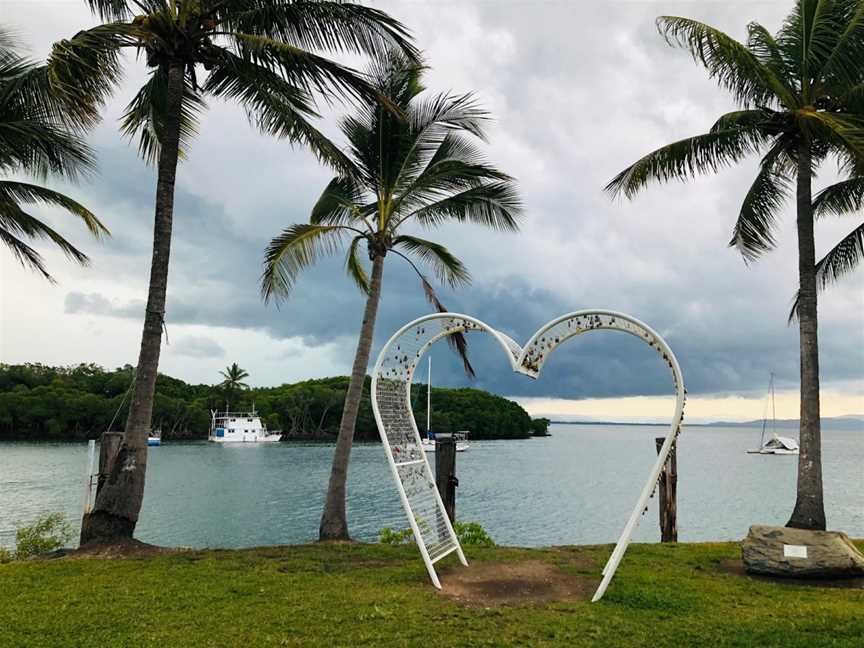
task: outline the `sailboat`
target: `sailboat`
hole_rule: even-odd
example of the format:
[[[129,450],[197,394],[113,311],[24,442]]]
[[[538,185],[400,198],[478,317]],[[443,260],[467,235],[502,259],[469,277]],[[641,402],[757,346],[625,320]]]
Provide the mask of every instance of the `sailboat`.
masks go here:
[[[421,439],[421,445],[425,452],[436,452],[435,434],[431,430],[431,357],[428,357],[428,364],[427,393],[427,415],[426,436]],[[467,441],[468,431],[460,431],[452,434],[456,441],[456,452],[465,452],[470,446]]]
[[[799,455],[799,446],[797,441],[788,437],[778,436],[776,432],[776,413],[774,387],[774,373],[770,373],[769,388],[769,393],[764,415],[760,440],[760,448],[746,451],[750,454],[796,455]],[[772,424],[771,437],[766,441],[767,416],[769,403],[770,403],[772,414]]]

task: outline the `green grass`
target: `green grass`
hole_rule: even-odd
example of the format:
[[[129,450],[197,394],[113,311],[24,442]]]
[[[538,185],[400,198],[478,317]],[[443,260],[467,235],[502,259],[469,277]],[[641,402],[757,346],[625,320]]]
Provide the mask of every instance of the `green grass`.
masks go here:
[[[864,646],[864,590],[828,589],[779,584],[737,576],[720,569],[719,561],[740,557],[736,543],[631,546],[603,601],[594,605],[586,601],[490,608],[463,606],[439,595],[430,585],[415,547],[374,545],[313,545],[230,551],[204,551],[144,558],[32,561],[0,565],[0,646],[155,646],[161,648],[192,646],[327,646],[343,646],[635,646]],[[603,564],[610,546],[543,550],[508,548],[468,548],[471,562],[541,560],[557,564],[561,570],[597,576],[598,569],[586,569],[586,560]],[[453,556],[442,561],[446,588],[446,571],[459,569]]]

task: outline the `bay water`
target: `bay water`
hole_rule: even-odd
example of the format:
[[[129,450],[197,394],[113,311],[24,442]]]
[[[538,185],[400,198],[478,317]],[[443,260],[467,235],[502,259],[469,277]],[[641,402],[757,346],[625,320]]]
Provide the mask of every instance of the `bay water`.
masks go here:
[[[473,441],[468,452],[457,454],[457,519],[480,522],[498,544],[533,546],[614,542],[619,535],[647,477],[656,454],[654,437],[665,435],[665,426],[551,425],[552,437],[501,441]],[[280,444],[221,446],[204,442],[168,443],[150,450],[144,504],[135,536],[144,541],[165,546],[231,548],[315,541],[333,452],[333,444]],[[797,456],[748,455],[745,451],[758,445],[758,428],[685,427],[678,443],[678,525],[680,541],[735,540],[744,536],[750,523],[784,525],[794,506]],[[0,443],[0,546],[14,547],[15,529],[49,512],[63,512],[77,531],[82,511],[87,455],[87,444],[20,443]],[[359,540],[374,541],[383,526],[400,529],[408,526],[381,444],[354,445],[349,474],[348,516],[351,535]],[[864,538],[864,430],[823,431],[823,472],[828,527]],[[634,536],[634,541],[659,541],[656,495]]]

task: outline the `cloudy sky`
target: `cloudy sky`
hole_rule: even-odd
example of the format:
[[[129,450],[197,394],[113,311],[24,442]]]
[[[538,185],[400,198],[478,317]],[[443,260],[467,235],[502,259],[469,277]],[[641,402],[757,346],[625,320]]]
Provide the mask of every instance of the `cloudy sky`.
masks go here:
[[[650,324],[667,339],[680,361],[691,398],[688,411],[693,420],[761,418],[769,371],[777,374],[779,417],[797,416],[798,332],[785,324],[797,277],[794,222],[790,203],[776,250],[749,268],[727,244],[740,202],[754,174],[757,160],[691,183],[652,187],[631,203],[613,202],[601,189],[616,172],[658,145],[704,131],[733,104],[682,51],[668,48],[653,26],[657,14],[679,14],[704,20],[740,38],[749,19],[776,29],[792,2],[601,2],[548,2],[395,0],[375,3],[410,26],[431,67],[425,83],[432,90],[474,91],[496,120],[490,125],[489,157],[519,180],[527,212],[520,235],[499,234],[461,225],[434,234],[467,264],[475,280],[470,288],[440,292],[449,309],[473,314],[520,340],[559,314],[585,308],[620,309]],[[253,385],[269,385],[349,372],[363,302],[344,274],[341,257],[324,262],[301,278],[293,298],[279,309],[261,304],[257,284],[264,245],[284,227],[303,221],[330,176],[308,153],[254,133],[239,108],[213,101],[189,157],[179,169],[167,316],[168,344],[163,347],[161,370],[189,381],[216,383],[218,370],[235,360],[250,372]],[[52,286],[16,265],[5,250],[0,251],[1,322],[0,362],[96,363],[109,367],[135,363],[146,294],[155,176],[117,132],[117,118],[146,74],[141,64],[130,59],[127,79],[92,138],[100,159],[100,176],[67,191],[103,218],[114,236],[100,244],[87,239],[76,223],[49,211],[44,216],[91,255],[91,268],[77,268],[43,247],[58,284]],[[584,336],[559,350],[537,382],[510,374],[497,348],[480,338],[470,340],[479,387],[519,398],[533,413],[636,420],[664,417],[672,388],[665,365],[635,339],[607,331]],[[820,298],[820,336],[824,415],[864,414],[864,271]],[[1,0],[3,25],[11,24],[31,47],[32,57],[44,57],[54,41],[94,23],[81,0]],[[429,311],[416,280],[398,258],[388,258],[376,337],[378,345],[402,324]],[[443,348],[434,353],[436,385],[465,385],[455,360]],[[852,218],[817,225],[817,254],[827,250],[856,224]],[[321,127],[336,136],[331,115]],[[818,182],[831,181],[828,168]]]

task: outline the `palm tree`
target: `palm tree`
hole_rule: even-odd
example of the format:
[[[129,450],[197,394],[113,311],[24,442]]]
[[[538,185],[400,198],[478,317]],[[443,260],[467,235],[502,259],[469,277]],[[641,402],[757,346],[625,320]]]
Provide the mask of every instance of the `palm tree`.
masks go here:
[[[248,372],[239,367],[236,361],[219,374],[224,378],[220,385],[231,397],[237,391],[249,388],[248,384],[241,381],[249,376]]]
[[[50,175],[72,181],[94,169],[92,152],[75,132],[73,125],[66,121],[63,103],[52,93],[45,66],[36,64],[22,57],[12,36],[0,27],[0,173],[3,177],[24,174],[45,178]],[[53,281],[40,254],[23,239],[46,239],[54,243],[71,259],[83,265],[88,264],[88,257],[54,229],[27,211],[21,205],[58,206],[81,220],[90,233],[97,239],[109,231],[87,208],[65,195],[42,186],[18,180],[4,179],[0,181],[0,239],[22,265],[36,271],[49,281]]]
[[[173,215],[174,190],[177,164],[197,130],[197,120],[208,96],[236,101],[245,109],[251,122],[263,132],[308,146],[322,160],[340,168],[340,154],[308,120],[316,115],[313,93],[336,94],[369,100],[376,95],[373,88],[355,72],[313,52],[322,51],[377,55],[393,45],[414,56],[405,27],[381,11],[343,2],[269,0],[85,0],[105,23],[55,44],[49,62],[50,79],[81,123],[95,123],[100,109],[118,85],[122,71],[120,54],[125,47],[143,54],[151,75],[129,104],[122,120],[122,130],[131,137],[138,136],[141,156],[158,165],[153,246],[149,290],[135,384],[126,423],[124,439],[115,455],[105,459],[111,471],[96,498],[92,513],[83,520],[81,542],[109,542],[132,537],[142,502],[147,455],[147,447],[164,320]]]
[[[684,179],[718,170],[757,152],[763,152],[759,171],[743,202],[730,242],[749,263],[774,247],[779,215],[794,186],[798,242],[801,409],[797,501],[788,526],[812,529],[825,529],[822,481],[817,325],[817,279],[814,240],[812,183],[817,167],[829,158],[836,158],[844,168],[856,168],[864,153],[864,11],[862,0],[799,0],[775,37],[757,22],[749,25],[746,45],[716,29],[695,20],[678,17],[659,17],[657,26],[671,45],[686,48],[719,84],[731,92],[740,109],[721,116],[708,132],[670,144],[650,153],[616,176],[606,190],[631,198],[651,180]]]
[[[477,106],[472,94],[421,96],[421,66],[394,52],[371,67],[369,73],[376,87],[401,111],[401,116],[372,101],[356,114],[341,119],[340,128],[348,143],[349,165],[325,187],[310,216],[309,223],[292,225],[272,240],[265,254],[262,293],[265,300],[288,297],[300,272],[314,264],[321,255],[334,253],[347,243],[346,267],[348,275],[367,298],[339,431],[319,533],[321,540],[349,538],[345,509],[345,485],[354,430],[372,343],[377,310],[381,294],[385,258],[389,253],[406,260],[420,277],[426,295],[440,310],[444,310],[417,264],[427,266],[441,280],[453,286],[466,285],[471,279],[463,263],[442,245],[404,232],[410,226],[436,228],[451,222],[470,222],[500,230],[517,231],[521,207],[512,178],[487,163],[471,137],[484,139],[483,123],[489,116]],[[371,277],[360,260],[363,246],[371,264]]]

